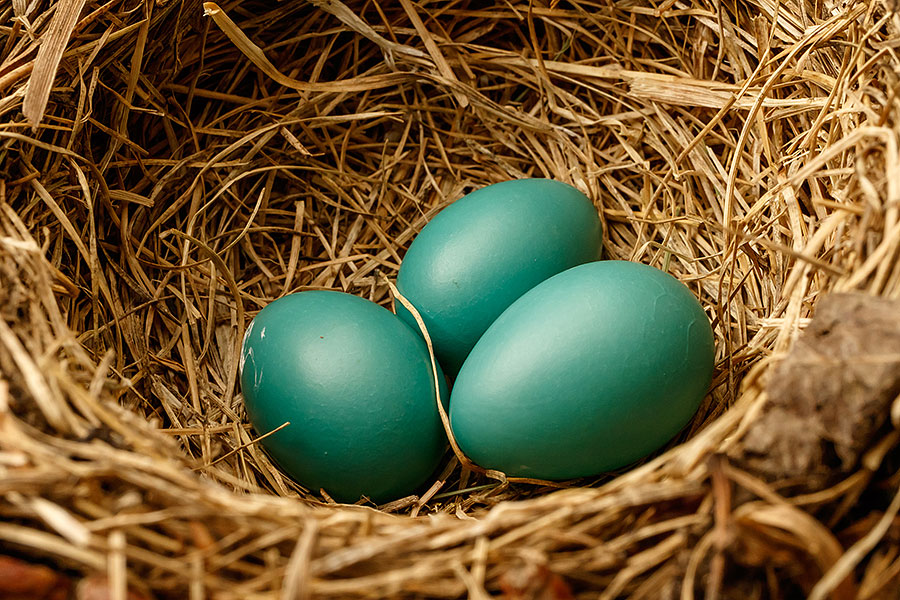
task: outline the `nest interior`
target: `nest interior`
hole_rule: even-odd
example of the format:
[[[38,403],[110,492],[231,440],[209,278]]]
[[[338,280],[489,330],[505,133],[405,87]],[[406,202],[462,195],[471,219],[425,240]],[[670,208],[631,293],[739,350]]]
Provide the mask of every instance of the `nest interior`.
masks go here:
[[[900,74],[898,6],[890,1],[667,0],[659,2],[386,2],[130,0],[14,0],[0,8],[0,555],[0,591],[31,597],[188,598],[429,597],[590,598],[894,598],[900,591],[899,457],[900,357],[894,315],[900,295]],[[462,467],[453,455],[417,495],[386,505],[330,505],[327,496],[300,487],[272,466],[246,420],[236,379],[240,336],[255,313],[278,296],[305,289],[340,289],[388,306],[390,286],[408,243],[435,213],[465,193],[491,183],[521,177],[548,177],[571,183],[591,197],[604,223],[606,257],[650,263],[677,276],[697,295],[714,325],[718,356],[713,388],[693,422],[665,451],[633,469],[555,488],[491,479]],[[832,295],[827,322],[798,344],[821,299]],[[846,365],[873,352],[883,369],[844,375]],[[829,347],[844,363],[819,364]]]

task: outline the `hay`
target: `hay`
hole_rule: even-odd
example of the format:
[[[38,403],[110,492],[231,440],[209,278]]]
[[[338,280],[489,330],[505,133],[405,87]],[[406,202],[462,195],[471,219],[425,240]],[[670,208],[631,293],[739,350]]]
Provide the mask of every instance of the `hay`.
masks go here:
[[[899,16],[894,2],[664,1],[652,7],[633,2],[437,3],[231,2],[218,5],[187,0],[58,2],[14,0],[0,9],[0,553],[23,561],[0,560],[0,583],[55,590],[150,598],[460,597],[557,598],[763,597],[886,598],[899,594],[897,406],[886,405],[852,465],[825,455],[830,476],[781,480],[745,470],[743,437],[766,412],[766,381],[829,291],[858,291],[900,298]],[[270,300],[299,289],[342,289],[387,305],[390,291],[378,272],[393,278],[408,243],[433,214],[468,190],[524,175],[571,182],[592,197],[605,223],[608,256],[654,264],[688,282],[714,321],[719,356],[713,390],[694,421],[666,452],[617,477],[569,482],[564,490],[500,481],[461,468],[452,455],[428,492],[384,506],[324,506],[329,500],[284,478],[255,443],[235,385],[238,343],[249,319]]]

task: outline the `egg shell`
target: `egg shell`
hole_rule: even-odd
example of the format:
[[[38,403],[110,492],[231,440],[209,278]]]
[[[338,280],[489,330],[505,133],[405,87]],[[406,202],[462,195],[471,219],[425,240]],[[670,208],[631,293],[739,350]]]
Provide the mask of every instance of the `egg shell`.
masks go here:
[[[398,290],[420,311],[434,346],[436,356],[448,374],[455,375],[473,346],[496,318],[521,295],[542,281],[572,266],[599,259],[602,247],[602,227],[597,210],[586,196],[570,185],[549,179],[521,179],[493,184],[466,195],[437,214],[414,239],[402,261],[397,280]],[[401,304],[395,303],[397,314],[415,328],[414,318]]]
[[[429,353],[421,337],[387,309],[365,299],[335,291],[306,291],[279,298],[260,311],[246,332],[242,348],[240,377],[247,413],[255,430],[263,435],[290,421],[290,425],[260,442],[282,468],[304,486],[316,493],[322,487],[338,501],[354,502],[364,495],[378,502],[409,495],[434,471],[447,443],[436,405]],[[441,372],[441,398],[449,396]]]
[[[474,348],[462,368],[452,390],[450,415],[452,430],[462,450],[479,465],[511,475],[553,480],[583,477],[622,467],[653,452],[673,437],[693,417],[710,384],[715,354],[713,333],[708,318],[690,290],[671,275],[650,266],[624,261],[601,261],[574,267],[541,283],[517,300],[495,321]]]

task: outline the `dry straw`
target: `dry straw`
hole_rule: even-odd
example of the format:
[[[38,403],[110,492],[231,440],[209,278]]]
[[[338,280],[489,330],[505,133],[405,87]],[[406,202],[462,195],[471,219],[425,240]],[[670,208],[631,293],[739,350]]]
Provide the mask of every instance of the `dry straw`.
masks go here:
[[[900,299],[900,57],[900,18],[895,1],[706,0],[624,1],[401,2],[129,0],[14,0],[0,5],[0,556],[0,585],[33,585],[31,598],[69,591],[82,597],[226,599],[394,597],[620,598],[896,598],[900,590],[898,402],[882,401],[871,415],[840,414],[847,422],[872,421],[849,460],[825,452],[812,475],[754,471],[746,457],[750,433],[767,413],[767,383],[827,293],[847,290]],[[608,257],[647,262],[675,274],[698,295],[714,323],[719,354],[713,390],[692,424],[666,451],[627,473],[567,483],[565,490],[508,481],[462,468],[454,457],[421,494],[384,506],[333,506],[316,490],[303,490],[273,467],[247,423],[236,384],[237,348],[247,321],[270,300],[301,289],[340,289],[387,304],[388,285],[411,239],[436,212],[472,188],[525,176],[550,177],[575,184],[593,199],[605,223]],[[789,434],[766,457],[776,461],[793,457]],[[830,435],[809,425],[815,442]]]

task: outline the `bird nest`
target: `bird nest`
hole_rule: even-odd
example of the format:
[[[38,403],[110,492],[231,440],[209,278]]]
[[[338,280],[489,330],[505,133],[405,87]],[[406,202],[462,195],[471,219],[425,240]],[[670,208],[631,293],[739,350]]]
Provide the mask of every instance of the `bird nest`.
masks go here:
[[[900,591],[900,401],[900,56],[900,15],[893,1],[772,0],[623,2],[400,2],[127,0],[14,0],[0,8],[0,594],[14,598],[489,598],[896,598]],[[547,177],[574,184],[594,202],[604,223],[606,257],[650,263],[675,275],[696,294],[714,325],[718,357],[712,388],[694,420],[667,448],[628,470],[552,486],[519,482],[469,468],[451,453],[418,494],[386,504],[337,505],[318,490],[305,490],[273,466],[248,423],[236,383],[240,337],[251,318],[272,299],[303,289],[338,289],[390,306],[390,283],[411,240],[437,212],[472,189],[521,177]]]

